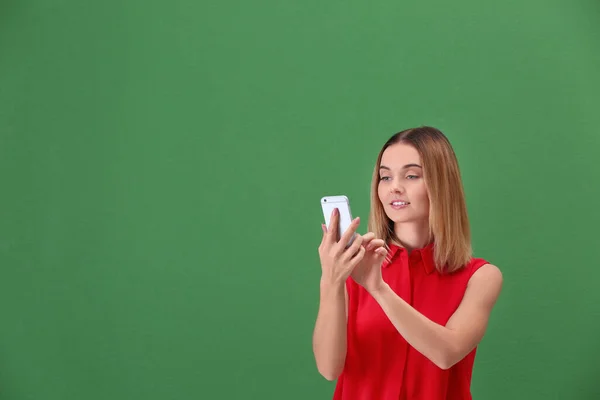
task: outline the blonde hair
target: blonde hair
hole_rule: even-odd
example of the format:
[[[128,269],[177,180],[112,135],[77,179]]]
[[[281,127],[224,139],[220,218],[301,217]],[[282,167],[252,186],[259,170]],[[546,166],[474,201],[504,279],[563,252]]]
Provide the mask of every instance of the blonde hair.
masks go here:
[[[432,127],[424,126],[408,129],[394,134],[383,146],[378,155],[372,178],[371,191],[371,206],[368,224],[369,231],[375,233],[376,237],[384,239],[387,249],[392,242],[400,243],[394,232],[394,223],[386,215],[378,195],[378,188],[380,179],[379,170],[383,153],[390,146],[397,143],[409,144],[416,149],[421,157],[430,205],[429,212],[429,234],[428,243],[433,243],[435,265],[438,272],[453,272],[465,266],[472,257],[471,234],[463,186],[456,154],[446,136],[439,130]]]

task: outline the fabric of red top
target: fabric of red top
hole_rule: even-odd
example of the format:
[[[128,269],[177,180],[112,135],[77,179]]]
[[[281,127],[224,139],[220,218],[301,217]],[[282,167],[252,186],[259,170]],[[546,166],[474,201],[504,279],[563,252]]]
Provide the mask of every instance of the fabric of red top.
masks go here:
[[[471,400],[470,385],[476,348],[448,370],[441,369],[415,349],[401,336],[378,304],[364,288],[349,278],[346,283],[348,294],[347,352],[344,369],[337,382],[333,400]],[[418,311],[436,323],[445,325],[460,304],[470,278],[476,270],[488,262],[482,258],[472,258],[467,266],[451,274],[440,274],[435,268],[433,257],[433,243],[424,248],[411,251],[409,255],[406,249],[395,245],[390,245],[389,263],[385,261],[382,267],[383,279],[393,291]]]

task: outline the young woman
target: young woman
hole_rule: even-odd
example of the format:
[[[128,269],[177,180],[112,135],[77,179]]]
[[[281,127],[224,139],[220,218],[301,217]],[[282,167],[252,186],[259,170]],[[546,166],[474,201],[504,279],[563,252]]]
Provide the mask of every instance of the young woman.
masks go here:
[[[355,219],[342,238],[336,238],[339,216],[334,209],[330,230],[323,224],[323,235],[319,250],[322,272],[320,284],[320,304],[313,337],[313,350],[318,370],[328,380],[337,380],[333,400],[471,400],[470,385],[476,349],[485,332],[490,314],[502,288],[502,274],[496,266],[483,259],[472,257],[470,229],[458,163],[451,145],[443,133],[433,127],[419,127],[397,133],[385,143],[378,156],[373,175],[368,233],[358,236],[347,250],[343,246],[359,226],[360,218]]]

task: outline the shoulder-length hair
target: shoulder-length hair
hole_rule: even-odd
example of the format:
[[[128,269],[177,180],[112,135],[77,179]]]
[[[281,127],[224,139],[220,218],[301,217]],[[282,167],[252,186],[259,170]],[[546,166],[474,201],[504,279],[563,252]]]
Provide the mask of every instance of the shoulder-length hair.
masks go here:
[[[472,256],[471,234],[462,180],[456,155],[447,137],[439,130],[432,127],[424,126],[404,130],[393,135],[383,146],[378,155],[372,178],[371,191],[371,204],[368,225],[368,229],[378,237],[384,239],[387,248],[394,242],[401,245],[394,232],[394,222],[387,217],[378,196],[378,187],[380,179],[379,170],[383,153],[391,145],[401,143],[413,146],[418,152],[421,158],[430,205],[429,214],[429,244],[433,243],[434,261],[439,272],[453,272],[465,266],[470,260]]]

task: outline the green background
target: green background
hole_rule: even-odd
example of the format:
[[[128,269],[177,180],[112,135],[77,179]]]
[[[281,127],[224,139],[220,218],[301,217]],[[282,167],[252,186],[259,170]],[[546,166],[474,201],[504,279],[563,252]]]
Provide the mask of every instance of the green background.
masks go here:
[[[506,284],[477,357],[472,388],[475,399],[599,399],[600,282],[598,232],[600,89],[600,4],[595,0],[372,2],[346,1],[146,1],[4,0],[0,5],[0,399],[330,399],[334,385],[317,374],[310,339],[318,306],[321,195],[346,194],[366,227],[370,178],[377,151],[387,138],[403,128],[427,124],[440,128],[451,139],[460,160],[473,230],[475,253],[502,268]]]

